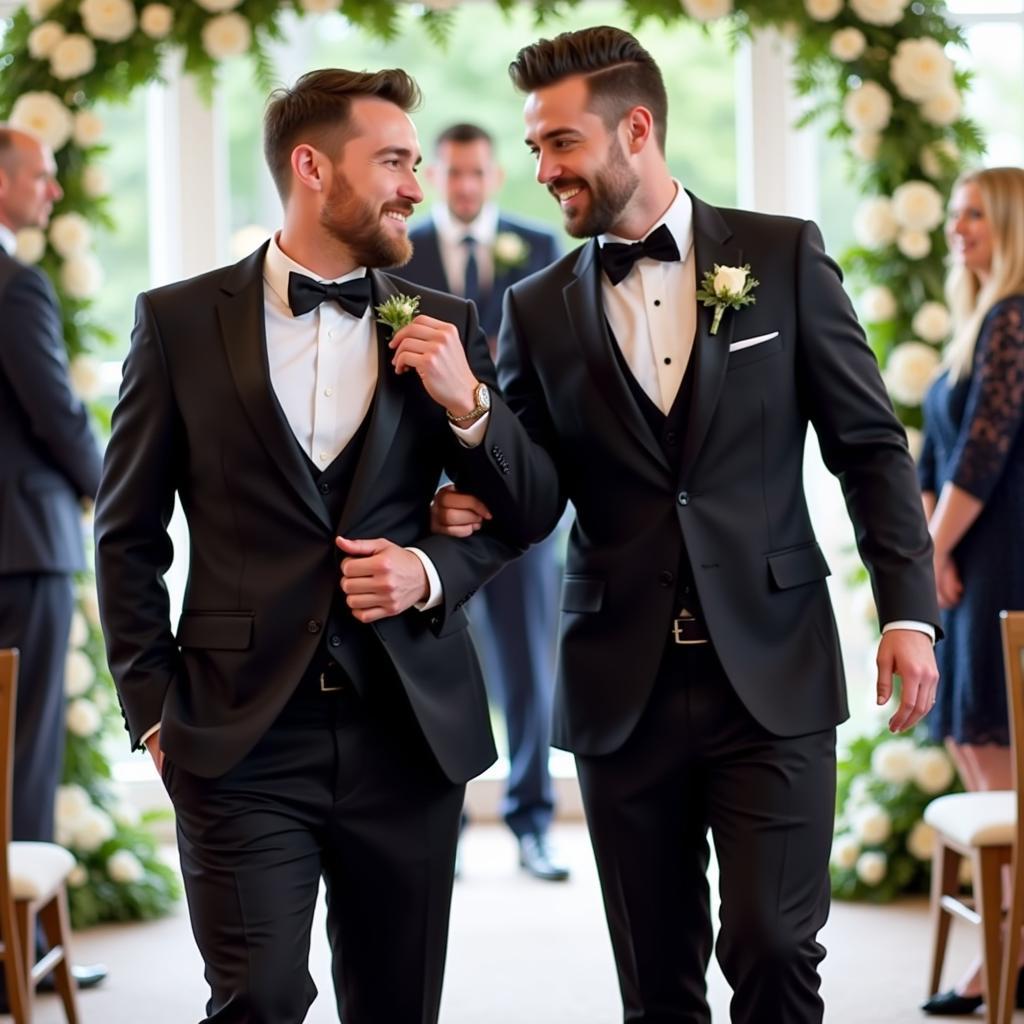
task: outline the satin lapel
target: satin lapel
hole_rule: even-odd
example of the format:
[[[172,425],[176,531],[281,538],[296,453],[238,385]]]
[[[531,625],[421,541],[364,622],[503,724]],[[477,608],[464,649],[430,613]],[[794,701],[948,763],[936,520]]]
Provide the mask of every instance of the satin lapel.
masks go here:
[[[235,385],[250,422],[277,468],[318,520],[328,528],[332,526],[323,501],[271,385],[267,351],[262,268],[266,250],[265,246],[237,266],[221,288],[225,295],[217,302],[217,312],[224,346]]]
[[[685,482],[705,439],[724,382],[736,311],[728,310],[724,313],[717,334],[710,333],[715,308],[698,303],[697,326],[692,356],[694,377],[694,386],[681,463],[680,480]],[[742,266],[742,251],[730,242],[732,232],[717,210],[693,196],[694,255],[698,290],[705,272],[712,270],[715,264],[730,266]]]
[[[391,365],[392,352],[388,347],[392,331],[386,325],[377,323],[378,363],[376,388],[370,414],[370,422],[348,496],[338,526],[338,532],[343,536],[356,521],[385,462],[403,412],[405,397],[403,382]],[[371,288],[371,304],[374,308],[399,292],[391,279],[381,272],[370,270]]]
[[[584,246],[575,266],[576,279],[563,290],[564,298],[571,323],[589,369],[602,391],[609,407],[622,421],[627,431],[664,473],[669,473],[669,463],[636,402],[611,347],[614,343],[604,318],[599,264],[596,257],[599,243],[592,241]]]

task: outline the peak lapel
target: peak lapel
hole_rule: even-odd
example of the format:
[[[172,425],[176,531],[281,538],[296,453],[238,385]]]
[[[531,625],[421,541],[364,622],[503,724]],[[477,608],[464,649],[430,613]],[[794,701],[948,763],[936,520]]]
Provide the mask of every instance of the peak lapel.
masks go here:
[[[697,328],[693,352],[694,387],[681,464],[680,479],[685,481],[705,439],[722,387],[728,362],[728,354],[736,311],[726,310],[715,335],[710,332],[715,308],[698,304]],[[694,254],[696,279],[698,290],[705,272],[713,270],[714,265],[738,266],[742,264],[742,251],[730,242],[732,233],[719,212],[713,207],[692,196],[693,203]]]
[[[235,385],[250,422],[274,463],[290,485],[319,521],[329,528],[331,524],[325,506],[271,385],[266,343],[266,327],[262,270],[266,250],[264,246],[237,266],[222,286],[223,295],[217,304],[217,312],[224,346]]]

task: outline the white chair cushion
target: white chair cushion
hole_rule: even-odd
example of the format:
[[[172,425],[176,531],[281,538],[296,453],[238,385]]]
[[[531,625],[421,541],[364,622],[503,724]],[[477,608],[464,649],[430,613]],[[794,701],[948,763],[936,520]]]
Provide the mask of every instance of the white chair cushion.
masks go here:
[[[37,899],[50,895],[65,881],[77,862],[74,855],[64,848],[54,843],[18,841],[10,843],[8,860],[12,892],[15,899]]]
[[[977,847],[985,846],[1012,845],[1016,836],[1016,794],[1012,791],[991,791],[953,794],[940,797],[932,801],[925,810],[924,820],[935,829],[961,844]]]

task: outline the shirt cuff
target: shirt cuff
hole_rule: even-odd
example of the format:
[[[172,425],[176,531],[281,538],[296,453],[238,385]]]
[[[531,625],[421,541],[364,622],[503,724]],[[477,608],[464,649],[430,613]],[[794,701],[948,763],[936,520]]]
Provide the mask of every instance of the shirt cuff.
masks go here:
[[[439,575],[431,559],[421,550],[415,547],[405,548],[418,558],[427,576],[429,591],[427,598],[413,606],[417,611],[424,611],[432,609],[440,605],[443,599],[443,589]]]
[[[161,729],[161,725],[160,721],[143,733],[139,741],[140,746],[144,746],[146,740]]]
[[[486,412],[477,420],[468,427],[463,428],[453,423],[449,424],[463,447],[472,448],[476,447],[483,442],[490,413]]]
[[[932,625],[914,620],[897,620],[884,624],[881,633],[896,629],[902,629],[918,631],[927,635],[934,645],[936,637],[935,629]]]

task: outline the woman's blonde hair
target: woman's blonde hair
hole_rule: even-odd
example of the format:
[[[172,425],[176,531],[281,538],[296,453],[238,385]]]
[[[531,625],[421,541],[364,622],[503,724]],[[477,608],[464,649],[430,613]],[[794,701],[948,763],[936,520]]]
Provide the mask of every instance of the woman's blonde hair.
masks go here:
[[[947,276],[946,293],[953,324],[953,335],[945,351],[943,363],[949,370],[950,383],[970,374],[982,321],[995,303],[1009,295],[1024,293],[1024,169],[1013,167],[999,167],[970,171],[961,175],[953,189],[974,183],[979,189],[983,211],[992,229],[992,262],[988,279],[983,283],[974,272],[962,265],[954,265]]]

